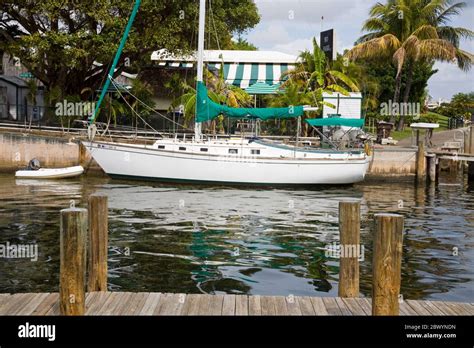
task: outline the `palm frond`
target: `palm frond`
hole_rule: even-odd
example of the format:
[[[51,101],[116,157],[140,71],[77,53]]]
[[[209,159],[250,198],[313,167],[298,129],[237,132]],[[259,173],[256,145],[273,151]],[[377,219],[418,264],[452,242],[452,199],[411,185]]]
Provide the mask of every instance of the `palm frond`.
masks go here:
[[[379,38],[376,38],[357,45],[353,48],[347,53],[347,57],[351,60],[374,58],[375,57],[386,56],[391,54],[400,47],[400,42],[398,38],[392,34],[386,34]]]
[[[352,92],[359,92],[359,89],[355,82],[349,77],[343,73],[339,71],[337,71],[331,70],[333,71],[329,71],[329,74],[335,77],[339,80],[343,82]]]

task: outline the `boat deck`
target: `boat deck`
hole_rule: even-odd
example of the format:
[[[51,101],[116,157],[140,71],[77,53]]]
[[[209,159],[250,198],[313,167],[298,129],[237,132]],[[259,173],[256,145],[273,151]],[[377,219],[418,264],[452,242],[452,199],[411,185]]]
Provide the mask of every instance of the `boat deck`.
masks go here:
[[[302,316],[327,315],[364,316],[371,315],[371,299],[361,298],[318,297],[295,296],[223,295],[189,294],[113,292],[95,292],[86,294],[86,315],[213,315],[240,316],[255,315],[259,316],[276,315],[291,315]],[[59,315],[59,293],[21,293],[19,294],[0,294],[0,315]],[[434,301],[425,301],[405,300],[400,305],[400,315],[474,315],[474,303],[465,303]]]

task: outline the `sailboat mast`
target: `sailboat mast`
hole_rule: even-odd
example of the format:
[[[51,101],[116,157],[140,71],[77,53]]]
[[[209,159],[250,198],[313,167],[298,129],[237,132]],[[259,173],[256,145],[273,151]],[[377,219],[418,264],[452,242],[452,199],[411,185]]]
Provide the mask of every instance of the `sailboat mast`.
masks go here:
[[[205,24],[206,0],[200,0],[199,13],[199,25],[198,42],[197,65],[197,82],[203,82],[204,62],[204,50],[205,28]],[[195,122],[195,140],[198,141],[201,139],[202,133],[202,122]],[[197,109],[196,111],[196,117],[197,115]]]
[[[97,117],[102,103],[108,91],[111,81],[110,79],[113,77],[115,70],[121,56],[123,50],[127,41],[129,33],[131,29],[136,16],[139,10],[141,4],[141,0],[136,0],[133,8],[132,13],[129,19],[121,40],[120,44],[115,56],[109,72],[106,79],[98,102],[93,113],[90,118],[89,125],[92,125],[95,121]]]

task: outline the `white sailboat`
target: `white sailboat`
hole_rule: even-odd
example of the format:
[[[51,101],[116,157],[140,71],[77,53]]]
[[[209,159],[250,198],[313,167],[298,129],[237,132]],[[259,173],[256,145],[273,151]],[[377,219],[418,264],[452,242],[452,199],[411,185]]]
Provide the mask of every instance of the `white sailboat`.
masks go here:
[[[107,174],[113,178],[183,182],[234,184],[283,185],[348,184],[363,181],[369,165],[369,159],[364,150],[339,150],[308,148],[260,139],[205,139],[200,131],[202,122],[212,119],[220,114],[236,118],[257,118],[262,119],[299,117],[303,112],[316,109],[309,107],[297,107],[266,109],[236,109],[216,104],[209,99],[203,81],[203,62],[205,19],[205,0],[200,0],[198,61],[197,68],[197,106],[194,138],[182,139],[174,138],[157,140],[153,145],[138,145],[90,140],[83,143],[97,162]],[[133,12],[122,41],[123,44],[136,12]],[[141,0],[137,0],[134,11],[138,9]],[[100,99],[94,115],[96,116],[100,103]],[[119,60],[120,48],[115,60]],[[113,64],[111,72],[116,68]],[[108,88],[107,83],[104,90]]]

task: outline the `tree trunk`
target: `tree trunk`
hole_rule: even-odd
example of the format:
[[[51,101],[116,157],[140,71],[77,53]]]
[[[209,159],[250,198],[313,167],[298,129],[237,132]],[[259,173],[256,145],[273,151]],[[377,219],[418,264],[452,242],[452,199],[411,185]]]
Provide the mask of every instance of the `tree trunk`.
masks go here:
[[[401,87],[401,83],[402,75],[401,73],[397,75],[395,83],[395,90],[394,94],[393,101],[394,104],[399,102],[400,93]],[[396,119],[396,115],[391,114],[390,121],[391,123],[395,123]]]
[[[413,63],[410,62],[407,72],[407,79],[404,93],[403,102],[406,105],[409,101],[410,96],[410,92],[413,80],[413,74],[414,70]],[[397,129],[398,131],[402,131],[404,126],[404,117],[407,115],[401,115],[399,123]]]

